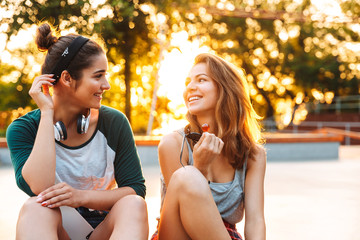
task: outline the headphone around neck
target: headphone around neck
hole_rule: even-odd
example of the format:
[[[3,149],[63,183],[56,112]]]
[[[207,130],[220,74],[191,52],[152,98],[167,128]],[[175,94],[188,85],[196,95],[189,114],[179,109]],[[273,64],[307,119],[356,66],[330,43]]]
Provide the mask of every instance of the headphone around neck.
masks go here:
[[[84,134],[87,132],[89,125],[91,113],[91,112],[89,108],[89,113],[87,117],[81,114],[78,118],[77,121],[77,132],[80,134]],[[55,140],[58,141],[63,141],[67,139],[67,133],[65,125],[62,121],[57,121],[54,126]]]
[[[51,71],[54,75],[53,77],[55,80],[53,84],[54,86],[60,77],[62,72],[67,69],[70,63],[82,47],[89,39],[82,36],[77,36],[63,52],[55,66]],[[89,113],[87,117],[83,115],[79,115],[77,122],[77,131],[79,134],[83,134],[87,132],[89,126],[90,116],[91,112],[89,108]],[[63,141],[67,139],[67,133],[66,128],[64,123],[60,121],[55,123],[54,127],[55,139],[58,141]]]

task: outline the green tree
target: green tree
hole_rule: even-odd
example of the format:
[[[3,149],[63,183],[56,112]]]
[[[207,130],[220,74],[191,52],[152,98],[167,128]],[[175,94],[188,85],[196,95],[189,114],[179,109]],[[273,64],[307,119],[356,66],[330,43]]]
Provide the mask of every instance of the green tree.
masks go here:
[[[204,45],[210,46],[216,53],[245,70],[250,84],[252,99],[257,112],[265,118],[275,118],[281,128],[295,118],[295,113],[299,108],[299,114],[306,102],[317,101],[325,102],[328,95],[331,100],[334,96],[355,95],[359,94],[360,72],[358,68],[360,60],[360,53],[348,47],[360,41],[360,35],[354,24],[359,22],[358,16],[360,11],[359,2],[351,1],[342,3],[342,16],[330,16],[309,1],[297,2],[284,0],[270,3],[266,1],[224,1],[202,0],[200,1],[176,1],[176,14],[169,7],[163,7],[164,11],[168,11],[170,29],[185,30],[189,33],[191,39],[200,39]]]
[[[151,98],[158,68],[160,52],[169,50],[172,33],[187,31],[190,40],[197,40],[237,66],[245,70],[250,86],[251,98],[258,113],[266,119],[273,118],[279,122],[279,128],[302,115],[307,103],[314,101],[330,102],[334,96],[359,95],[360,63],[360,53],[356,49],[360,36],[358,28],[360,7],[359,1],[344,1],[340,3],[343,12],[332,15],[325,15],[326,11],[316,6],[317,2],[308,0],[302,1],[281,0],[277,1],[237,1],[229,0],[165,1],[109,0],[97,5],[91,1],[71,0],[55,0],[17,1],[1,1],[1,6],[13,10],[13,15],[2,19],[1,29],[5,28],[9,38],[17,34],[20,29],[28,28],[41,20],[46,20],[57,26],[59,30],[69,30],[103,39],[109,59],[111,90],[106,93],[103,103],[125,111],[129,119],[137,116],[137,120],[131,122],[136,133],[144,133],[150,112]],[[156,105],[154,128],[161,124],[161,112],[176,117],[168,108],[168,99],[160,96]],[[28,89],[23,83],[30,84],[32,76],[21,75],[21,68],[11,70],[12,66],[6,66],[8,72],[1,75],[21,77],[21,81],[13,85],[18,89]],[[161,28],[154,18],[160,14],[165,15],[166,23]],[[17,104],[27,106],[32,104],[29,99]],[[15,102],[21,99],[13,98],[13,107]],[[130,110],[131,102],[135,107]],[[9,92],[14,90],[3,90]]]
[[[13,120],[29,111],[36,106],[27,93],[31,86],[31,68],[34,58],[37,56],[30,47],[29,49],[18,49],[11,51],[12,54],[19,57],[22,56],[22,64],[19,66],[11,65],[7,63],[0,61],[1,74],[0,75],[0,97],[1,95],[0,103],[0,136],[5,136],[5,131],[7,127]],[[28,56],[30,57],[23,57]]]
[[[2,20],[8,27],[7,34],[9,39],[18,33],[20,29],[27,28],[42,21],[47,21],[53,24],[59,31],[71,29],[80,34],[101,38],[106,46],[110,66],[118,69],[111,77],[113,91],[108,92],[106,96],[109,100],[114,97],[119,101],[108,100],[113,103],[112,106],[124,111],[130,121],[132,117],[131,110],[131,92],[132,82],[141,82],[141,76],[134,74],[139,63],[138,58],[143,60],[140,64],[144,65],[148,64],[152,61],[156,54],[156,48],[152,48],[154,42],[149,37],[149,29],[151,25],[146,14],[140,10],[140,6],[145,1],[137,0],[132,1],[122,0],[116,0],[106,1],[100,4],[96,4],[91,1],[75,0],[63,1],[65,0],[39,1],[33,1],[25,0],[21,1],[8,1],[2,2],[2,6],[10,10],[14,9],[13,16]]]

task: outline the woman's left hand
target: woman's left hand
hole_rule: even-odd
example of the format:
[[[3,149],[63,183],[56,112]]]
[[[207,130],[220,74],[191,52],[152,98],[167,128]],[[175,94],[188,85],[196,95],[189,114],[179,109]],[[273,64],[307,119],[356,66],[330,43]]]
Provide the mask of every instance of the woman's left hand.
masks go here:
[[[75,208],[81,206],[81,190],[79,190],[75,189],[66,183],[62,182],[55,185],[45,190],[39,194],[37,198],[37,202],[41,203],[41,205],[45,207],[54,208],[62,206],[67,206]]]

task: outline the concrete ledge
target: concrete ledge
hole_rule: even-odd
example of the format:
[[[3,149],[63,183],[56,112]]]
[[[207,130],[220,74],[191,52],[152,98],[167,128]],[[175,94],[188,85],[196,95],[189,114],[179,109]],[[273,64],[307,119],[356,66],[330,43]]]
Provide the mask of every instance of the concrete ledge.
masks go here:
[[[0,148],[7,148],[7,145],[6,138],[0,138]]]
[[[159,143],[162,137],[163,136],[135,136],[135,142],[137,146],[157,146]]]
[[[297,143],[292,142],[288,143],[269,143],[265,144],[267,155],[267,160],[270,161],[314,161],[323,160],[335,160],[339,159],[339,152],[340,142],[299,142]]]
[[[297,161],[330,160],[335,160],[339,159],[339,149],[341,141],[343,141],[343,136],[334,134],[322,133],[299,133],[295,134],[291,133],[265,133],[264,136],[266,142],[265,147],[267,151],[267,161]],[[143,165],[152,164],[158,164],[158,160],[157,146],[161,137],[150,138],[152,140],[147,141],[148,137],[136,136],[135,139],[139,155]]]
[[[12,164],[11,162],[10,153],[8,149],[9,148],[5,148],[1,147],[0,150],[0,166],[6,165],[10,165]]]
[[[299,133],[295,134],[289,133],[265,133],[264,135],[266,142],[265,147],[267,151],[267,157],[268,161],[304,161],[311,160],[335,160],[339,158],[339,150],[340,144],[343,139],[343,136],[326,133]],[[161,138],[162,137],[135,136],[135,141],[140,158],[143,165],[158,165],[158,156],[157,147]],[[10,165],[11,163],[9,151],[7,148],[6,139],[2,138],[0,141],[0,164]],[[181,153],[173,153],[177,155]]]
[[[335,160],[339,159],[339,150],[340,144],[344,138],[342,135],[323,133],[299,133],[295,134],[291,133],[265,133],[264,136],[266,140],[265,147],[267,151],[267,161],[298,161],[331,160]]]
[[[316,142],[341,142],[344,138],[343,136],[335,134],[323,133],[263,133],[264,137],[266,141],[266,143],[297,143]]]

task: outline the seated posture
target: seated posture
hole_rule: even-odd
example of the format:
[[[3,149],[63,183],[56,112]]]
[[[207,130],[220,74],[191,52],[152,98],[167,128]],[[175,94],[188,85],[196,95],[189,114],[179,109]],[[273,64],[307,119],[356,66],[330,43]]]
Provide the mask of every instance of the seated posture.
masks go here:
[[[136,149],[132,131],[126,116],[117,110],[101,105],[102,94],[111,88],[106,77],[108,66],[106,56],[101,46],[93,40],[74,34],[58,37],[54,36],[50,24],[44,23],[37,28],[36,43],[39,49],[47,52],[41,75],[35,78],[29,93],[39,108],[30,112],[14,121],[7,130],[7,139],[18,187],[30,196],[20,211],[16,231],[17,239],[70,239],[71,235],[65,228],[62,222],[75,219],[66,219],[62,214],[62,208],[69,208],[82,219],[81,215],[95,229],[88,234],[89,239],[133,239],[146,240],[148,236],[148,224],[146,204],[144,200],[146,191],[139,158]],[[49,94],[49,86],[53,91]]]
[[[158,229],[151,239],[170,240],[183,240],[187,239],[200,240],[211,240],[242,239],[241,235],[237,232],[235,224],[241,221],[245,212],[245,239],[265,240],[264,199],[264,192],[263,188],[266,163],[266,156],[264,148],[260,144],[262,140],[258,123],[259,117],[255,112],[250,102],[247,84],[244,74],[219,57],[211,54],[201,54],[196,57],[195,62],[186,80],[186,86],[183,96],[188,112],[187,117],[189,124],[184,128],[171,133],[163,137],[159,145],[159,159],[162,176],[162,199]]]

